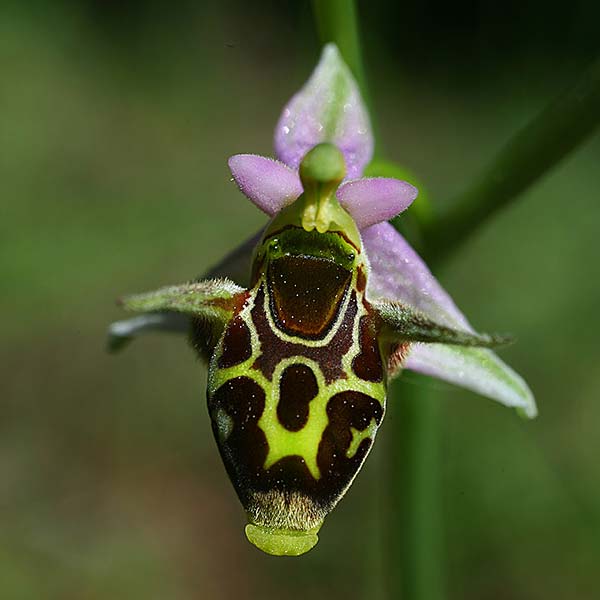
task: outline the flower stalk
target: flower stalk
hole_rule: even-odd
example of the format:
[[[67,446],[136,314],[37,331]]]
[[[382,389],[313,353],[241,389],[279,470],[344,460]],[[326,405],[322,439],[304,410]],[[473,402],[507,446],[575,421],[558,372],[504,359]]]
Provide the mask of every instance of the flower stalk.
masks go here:
[[[332,42],[336,44],[346,63],[350,68],[360,88],[366,103],[370,109],[370,104],[360,42],[356,5],[354,0],[313,0],[312,5],[318,31],[322,45]]]
[[[423,225],[424,253],[430,264],[437,264],[472,235],[482,223],[513,201],[589,137],[600,124],[600,59],[596,59],[577,81],[551,102],[535,117],[511,138],[490,164],[464,193],[448,204],[454,208],[444,217]]]
[[[394,537],[389,543],[390,556],[386,571],[390,575],[389,588],[389,598],[426,599],[444,599],[444,561],[441,475],[440,460],[440,433],[443,407],[437,395],[431,392],[422,376],[417,375],[409,382],[398,380],[392,387],[388,417],[393,425],[392,440],[394,451],[389,453],[389,492],[393,508],[387,518],[392,520]]]

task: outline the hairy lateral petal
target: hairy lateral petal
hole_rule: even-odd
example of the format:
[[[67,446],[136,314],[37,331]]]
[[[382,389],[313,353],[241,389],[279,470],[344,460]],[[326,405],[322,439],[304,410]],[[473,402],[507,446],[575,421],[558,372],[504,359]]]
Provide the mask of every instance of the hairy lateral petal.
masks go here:
[[[240,154],[229,157],[228,164],[234,179],[241,191],[246,196],[261,210],[270,216],[274,215],[287,205],[291,203],[300,196],[303,190],[298,174],[283,163],[266,157],[250,154]]]
[[[417,343],[411,349],[405,363],[405,368],[438,378],[471,390],[490,398],[494,399],[507,406],[515,408],[529,418],[534,418],[537,414],[537,409],[533,395],[523,378],[502,361],[495,353],[488,349],[463,347],[438,344],[425,344]]]
[[[363,229],[390,219],[402,212],[414,201],[419,191],[409,183],[393,178],[374,177],[376,178],[366,178],[350,181],[340,186],[336,193],[339,203],[351,214],[359,229]]]
[[[368,293],[371,298],[385,298],[407,304],[444,325],[472,332],[472,328],[447,293],[433,276],[424,262],[390,223],[381,223],[368,228],[361,232],[365,249],[371,265]],[[516,407],[528,417],[535,417],[537,410],[533,396],[523,379],[490,350],[437,344],[424,344],[418,343],[413,345],[406,360],[405,368],[424,373],[472,390],[509,406]]]
[[[356,82],[348,67],[343,61],[335,44],[328,44],[324,48],[319,62],[306,84],[296,93],[285,107],[276,127],[274,143],[277,157],[294,169],[298,169],[301,160],[308,151],[317,144],[323,142],[332,142],[343,152],[346,163],[348,179],[358,178],[373,155],[373,139],[368,114]]]

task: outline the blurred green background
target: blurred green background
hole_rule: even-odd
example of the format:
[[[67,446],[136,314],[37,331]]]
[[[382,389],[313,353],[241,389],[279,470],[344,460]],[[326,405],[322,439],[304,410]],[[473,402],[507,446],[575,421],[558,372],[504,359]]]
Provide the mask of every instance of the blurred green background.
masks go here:
[[[265,220],[236,189],[226,167],[227,156],[239,152],[270,153],[273,128],[282,105],[307,77],[320,51],[308,2],[181,2],[53,1],[3,2],[0,8],[0,303],[2,314],[0,434],[0,598],[8,600],[74,599],[376,598],[384,594],[390,567],[376,542],[385,535],[386,463],[395,411],[391,406],[381,437],[357,482],[326,523],[316,550],[295,560],[265,557],[248,544],[243,534],[244,516],[218,457],[204,405],[205,371],[180,338],[155,336],[140,340],[117,358],[104,353],[106,324],[122,316],[113,301],[118,295],[182,281],[202,272]],[[527,380],[537,396],[541,417],[528,423],[492,402],[432,380],[427,384],[443,407],[443,513],[448,595],[452,599],[590,599],[600,590],[600,425],[600,282],[598,267],[600,224],[600,140],[596,136],[467,242],[437,275],[477,328],[514,332],[520,342],[501,353]],[[367,66],[386,155],[416,172],[440,214],[512,134],[573,79],[598,51],[599,4],[591,2],[465,2],[405,2],[359,2]]]

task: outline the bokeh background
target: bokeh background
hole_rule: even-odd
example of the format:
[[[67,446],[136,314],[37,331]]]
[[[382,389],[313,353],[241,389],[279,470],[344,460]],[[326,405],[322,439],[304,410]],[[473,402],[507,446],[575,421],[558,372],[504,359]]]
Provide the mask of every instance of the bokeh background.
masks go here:
[[[317,549],[297,560],[269,558],[248,545],[243,534],[244,516],[218,457],[204,406],[205,371],[180,338],[155,336],[140,340],[118,357],[104,352],[106,324],[122,316],[113,301],[119,295],[183,281],[205,270],[265,221],[231,183],[225,159],[237,152],[271,153],[272,130],[284,101],[303,83],[318,58],[319,46],[308,1],[217,2],[81,1],[3,1],[0,7],[0,306],[2,317],[0,379],[0,597],[7,600],[298,598],[382,598],[390,568],[377,541],[385,530],[386,459],[393,446],[393,406],[370,459],[349,494],[327,520]],[[520,341],[501,353],[527,380],[538,398],[540,418],[528,423],[492,402],[434,381],[425,383],[442,405],[443,523],[449,599],[588,599],[598,597],[600,549],[600,280],[598,268],[600,228],[600,140],[596,135],[471,238],[437,274],[476,327],[514,332]],[[436,208],[441,214],[511,135],[574,78],[599,51],[600,4],[475,0],[463,3],[359,1],[366,62],[386,156],[415,171]]]

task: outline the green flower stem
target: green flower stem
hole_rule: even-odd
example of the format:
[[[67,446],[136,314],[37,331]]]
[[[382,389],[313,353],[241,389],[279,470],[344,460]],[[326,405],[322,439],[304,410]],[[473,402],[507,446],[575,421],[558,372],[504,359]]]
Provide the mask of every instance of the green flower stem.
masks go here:
[[[312,0],[313,9],[320,39],[323,45],[329,42],[334,42],[337,46],[360,86],[362,95],[367,99],[367,88],[360,44],[355,0]]]
[[[443,528],[441,506],[442,491],[441,487],[439,434],[442,406],[437,395],[429,393],[426,378],[414,375],[409,382],[400,379],[392,384],[387,418],[392,425],[393,445],[395,452],[391,453],[389,465],[389,483],[391,507],[387,516],[394,539],[390,540],[390,555],[386,570],[389,575],[389,597],[413,600],[439,600],[444,598]]]
[[[600,123],[600,60],[598,58],[577,82],[551,103],[536,117],[513,137],[471,187],[450,204],[453,208],[445,217],[432,223],[424,223],[423,232],[427,263],[437,263],[468,238],[479,225],[512,201],[591,135]]]

